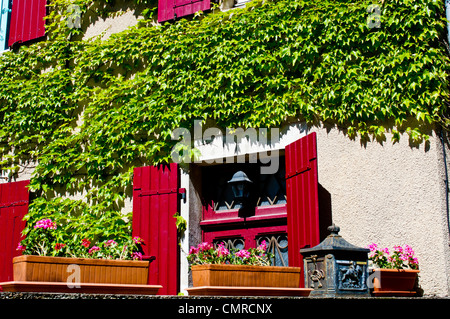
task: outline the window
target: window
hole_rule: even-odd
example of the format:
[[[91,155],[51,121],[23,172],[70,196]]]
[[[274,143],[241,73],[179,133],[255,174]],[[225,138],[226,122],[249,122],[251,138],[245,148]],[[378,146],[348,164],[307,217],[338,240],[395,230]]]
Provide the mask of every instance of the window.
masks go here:
[[[303,267],[303,259],[299,252],[301,248],[316,246],[320,241],[319,199],[316,133],[313,132],[285,146],[284,156],[280,157],[278,171],[271,175],[262,176],[259,172],[262,164],[241,163],[202,167],[202,189],[203,211],[201,225],[203,241],[216,243],[223,241],[227,244],[242,246],[246,249],[255,247],[263,240],[267,240],[270,251],[276,256],[272,262],[274,265]],[[241,207],[233,203],[227,183],[238,169],[244,171],[254,183],[253,196],[251,196],[251,209],[247,208],[243,213]],[[301,277],[300,287],[304,286],[304,281]],[[321,222],[328,222],[325,218]]]
[[[201,224],[204,241],[211,242],[216,245],[223,242],[228,249],[232,248],[243,249],[253,248],[261,244],[264,239],[267,243],[268,249],[275,256],[271,265],[282,266],[288,266],[287,218],[286,209],[286,190],[284,157],[280,157],[278,170],[273,174],[261,174],[261,163],[236,163],[202,167],[202,178],[203,216]],[[236,172],[241,170],[245,172],[248,177],[253,183],[251,188],[248,208],[244,211],[241,204],[235,202],[229,181]]]
[[[204,195],[214,203],[214,211],[221,211],[241,208],[241,204],[235,201],[230,184],[227,183],[232,177],[234,173],[240,170],[244,171],[253,183],[251,202],[254,207],[270,206],[282,204],[286,204],[286,193],[285,172],[284,158],[280,159],[278,172],[274,174],[260,174],[260,164],[231,164],[218,166],[204,167]]]

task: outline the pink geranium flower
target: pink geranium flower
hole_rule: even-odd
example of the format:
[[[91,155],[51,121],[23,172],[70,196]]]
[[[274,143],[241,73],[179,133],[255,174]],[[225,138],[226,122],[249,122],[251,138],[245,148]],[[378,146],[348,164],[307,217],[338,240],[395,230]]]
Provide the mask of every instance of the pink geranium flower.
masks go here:
[[[34,227],[35,229],[39,228],[48,229],[57,229],[57,226],[55,222],[54,222],[50,219],[41,219],[43,220],[39,220]]]
[[[207,242],[204,242],[198,245],[198,249],[199,251],[203,251],[208,250],[213,248],[212,244],[211,244]]]
[[[142,260],[143,256],[142,257],[142,253],[138,252],[133,252],[132,255],[132,259],[138,260]]]
[[[107,247],[114,245],[118,245],[116,244],[118,243],[113,240],[108,240],[105,244],[106,248]]]
[[[88,253],[90,254],[96,251],[100,251],[100,248],[97,246],[93,246],[89,249]]]
[[[244,249],[245,250],[242,250],[238,251],[235,255],[238,257],[245,259],[246,258],[250,258],[251,255],[250,252]]]
[[[228,249],[224,247],[226,246],[225,245],[222,241],[222,243],[218,245],[217,250],[218,254],[221,258],[223,256],[228,256],[230,253]]]
[[[252,248],[240,250],[233,248],[227,248],[225,243],[221,242],[214,245],[206,242],[201,243],[196,246],[191,246],[187,258],[191,265],[212,264],[225,264],[254,265],[267,266],[271,264],[271,260],[274,255],[267,251],[267,244],[264,240],[257,248]]]
[[[373,261],[375,265],[381,268],[396,269],[401,269],[406,268],[417,269],[419,268],[418,259],[414,256],[414,252],[410,245],[402,245],[404,246],[397,245],[393,247],[393,253],[391,254],[389,253],[389,249],[387,248],[380,249],[374,242],[366,247],[370,249],[369,260]]]
[[[144,240],[141,238],[137,236],[135,236],[131,239],[133,240],[135,244],[140,245],[144,244]]]
[[[267,249],[267,243],[264,239],[261,244],[257,247],[257,249],[263,251],[264,253]]]

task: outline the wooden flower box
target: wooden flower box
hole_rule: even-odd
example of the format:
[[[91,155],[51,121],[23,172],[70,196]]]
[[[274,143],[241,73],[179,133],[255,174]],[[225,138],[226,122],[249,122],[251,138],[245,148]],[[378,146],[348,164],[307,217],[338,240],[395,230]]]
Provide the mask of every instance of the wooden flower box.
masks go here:
[[[312,289],[299,288],[301,272],[301,267],[258,266],[218,264],[208,264],[206,265],[195,265],[191,267],[193,284],[194,287],[188,289],[189,295],[221,295],[236,296],[241,295],[278,296],[308,296]]]
[[[53,257],[28,255],[24,255],[13,258],[13,271],[14,281],[31,281],[54,282],[65,282],[70,283],[79,280],[80,283],[100,283],[123,284],[147,284],[148,278],[149,261],[114,260],[81,258]],[[75,269],[79,269],[79,277],[75,276]]]
[[[415,287],[416,281],[419,271],[420,270],[404,269],[375,269],[373,286],[374,284],[373,296],[412,296],[416,294]]]
[[[194,288],[196,286],[230,286],[253,287],[283,287],[298,288],[301,274],[301,267],[295,267],[261,266],[239,265],[211,264],[205,265],[196,265],[191,267]]]
[[[25,255],[13,258],[13,273],[14,281],[0,282],[0,291],[19,292],[41,292],[64,293],[85,293],[108,294],[132,294],[155,295],[163,287],[159,285],[148,285],[149,261],[115,260],[78,258],[53,257]]]

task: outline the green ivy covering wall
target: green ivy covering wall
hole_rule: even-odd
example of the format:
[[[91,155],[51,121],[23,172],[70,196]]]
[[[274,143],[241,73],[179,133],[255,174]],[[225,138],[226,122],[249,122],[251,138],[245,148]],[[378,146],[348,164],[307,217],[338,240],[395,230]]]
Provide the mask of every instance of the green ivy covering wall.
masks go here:
[[[380,138],[389,130],[395,143],[403,133],[418,142],[428,138],[427,127],[447,126],[449,60],[445,40],[446,25],[443,0],[350,1],[346,0],[307,1],[303,0],[253,1],[243,9],[199,14],[192,19],[154,25],[150,16],[154,13],[154,2],[135,0],[130,6],[147,5],[152,8],[142,12],[148,19],[103,41],[99,38],[82,40],[84,29],[71,28],[66,24],[70,5],[75,3],[82,9],[84,25],[88,16],[112,14],[110,1],[77,0],[50,1],[46,40],[15,49],[0,55],[0,168],[17,173],[26,162],[36,164],[30,187],[35,197],[28,218],[33,220],[48,216],[61,221],[71,216],[72,224],[80,216],[79,225],[95,224],[101,216],[118,216],[131,189],[133,167],[170,161],[170,149],[177,142],[171,139],[172,130],[179,127],[192,128],[195,119],[210,120],[222,127],[276,127],[293,120],[301,120],[310,124],[329,122],[345,130],[349,137]],[[83,192],[84,200],[73,200],[60,195]],[[86,232],[101,231],[86,227]],[[380,21],[373,18],[379,12]]]

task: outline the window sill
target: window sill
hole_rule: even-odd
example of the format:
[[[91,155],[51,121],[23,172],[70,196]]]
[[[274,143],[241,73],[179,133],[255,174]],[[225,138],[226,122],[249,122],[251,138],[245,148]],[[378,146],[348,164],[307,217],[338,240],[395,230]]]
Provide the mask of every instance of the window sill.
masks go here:
[[[251,224],[258,223],[258,224],[267,222],[273,224],[276,220],[285,221],[287,218],[287,212],[276,212],[278,213],[266,214],[261,214],[253,216],[247,217],[236,217],[222,218],[210,219],[204,220],[199,223],[202,228],[207,228],[225,226],[229,226],[235,224],[243,225],[241,224],[244,222],[247,224]]]

